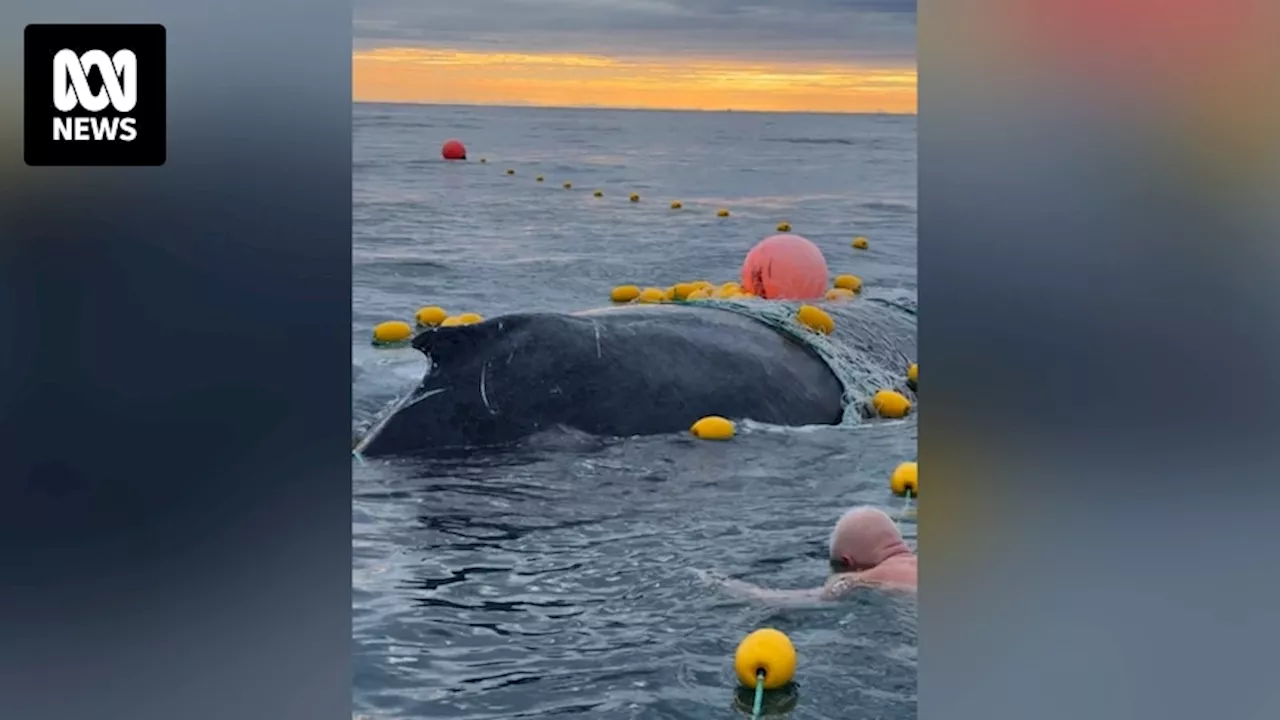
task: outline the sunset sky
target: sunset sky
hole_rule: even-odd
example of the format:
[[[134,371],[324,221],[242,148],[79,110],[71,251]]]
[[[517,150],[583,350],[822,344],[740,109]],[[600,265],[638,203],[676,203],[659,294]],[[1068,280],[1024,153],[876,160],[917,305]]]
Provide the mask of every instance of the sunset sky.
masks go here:
[[[915,113],[916,109],[915,1],[896,0],[780,0],[748,2],[725,0],[355,0],[353,75],[355,101],[734,110]]]

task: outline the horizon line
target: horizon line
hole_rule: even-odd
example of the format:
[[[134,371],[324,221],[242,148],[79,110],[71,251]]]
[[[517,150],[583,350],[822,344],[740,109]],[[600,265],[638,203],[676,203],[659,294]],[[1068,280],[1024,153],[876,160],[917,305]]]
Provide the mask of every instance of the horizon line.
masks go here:
[[[532,103],[526,104],[443,102],[424,100],[362,100],[353,98],[352,104],[381,105],[423,105],[445,107],[476,107],[510,109],[585,110],[604,110],[646,112],[659,112],[741,114],[783,114],[871,116],[879,115],[917,117],[919,112],[898,112],[883,110],[849,111],[831,110],[762,110],[729,108],[717,109],[686,108],[635,107],[608,105],[553,105]]]

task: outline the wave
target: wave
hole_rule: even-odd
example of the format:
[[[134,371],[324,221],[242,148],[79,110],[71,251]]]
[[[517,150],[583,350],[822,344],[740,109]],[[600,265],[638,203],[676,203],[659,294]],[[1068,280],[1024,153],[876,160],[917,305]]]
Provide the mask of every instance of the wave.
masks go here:
[[[859,140],[840,138],[765,138],[765,142],[777,142],[793,144],[835,145],[843,145],[850,146],[859,144]]]
[[[880,211],[892,214],[915,214],[917,211],[915,204],[904,202],[882,201],[868,201],[857,204],[857,207],[867,210],[876,211]]]

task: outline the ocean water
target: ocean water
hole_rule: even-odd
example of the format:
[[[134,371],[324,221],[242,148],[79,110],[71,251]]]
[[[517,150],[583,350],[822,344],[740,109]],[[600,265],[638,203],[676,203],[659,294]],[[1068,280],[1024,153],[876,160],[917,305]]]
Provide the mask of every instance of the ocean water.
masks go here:
[[[749,716],[731,670],[734,648],[750,630],[769,625],[789,633],[800,657],[794,687],[767,700],[774,717],[903,719],[916,717],[916,610],[914,600],[868,594],[820,608],[775,608],[730,597],[699,580],[694,569],[715,570],[772,588],[813,587],[826,578],[825,539],[838,514],[854,503],[878,504],[897,516],[903,504],[888,491],[888,475],[900,461],[915,459],[917,425],[913,418],[845,427],[785,429],[751,426],[729,443],[703,443],[681,436],[628,439],[559,438],[472,458],[371,460],[354,466],[353,699],[357,714],[373,718],[735,718]],[[833,273],[850,272],[864,279],[865,295],[913,305],[916,296],[915,117],[355,105],[354,113],[353,328],[353,434],[420,379],[426,363],[415,350],[371,348],[370,327],[430,304],[489,317],[520,310],[574,311],[604,305],[614,284],[667,285],[685,279],[736,280],[744,252],[784,220],[823,249]],[[468,143],[468,163],[443,163],[438,148],[450,136]],[[870,238],[867,252],[849,247],[855,234]],[[916,525],[908,513],[902,529],[914,546]]]

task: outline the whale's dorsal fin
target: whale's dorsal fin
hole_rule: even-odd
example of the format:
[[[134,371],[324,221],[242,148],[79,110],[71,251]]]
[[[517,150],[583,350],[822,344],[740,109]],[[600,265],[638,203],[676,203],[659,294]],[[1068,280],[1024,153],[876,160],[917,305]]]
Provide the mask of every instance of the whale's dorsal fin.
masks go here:
[[[475,324],[427,329],[417,334],[411,342],[412,347],[437,360],[453,352],[466,348],[476,349],[480,344],[491,342],[505,333],[522,326],[527,322],[530,314],[513,314],[496,317]]]

